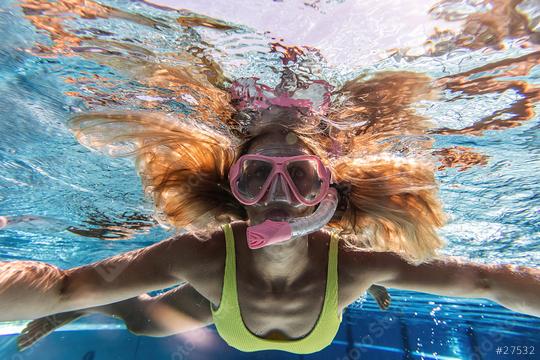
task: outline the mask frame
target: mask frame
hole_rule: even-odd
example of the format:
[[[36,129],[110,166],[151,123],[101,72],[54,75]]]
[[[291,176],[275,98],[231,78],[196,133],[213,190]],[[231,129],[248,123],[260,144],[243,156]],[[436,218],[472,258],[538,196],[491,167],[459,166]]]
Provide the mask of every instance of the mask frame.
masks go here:
[[[247,154],[242,156],[231,166],[228,177],[231,190],[236,199],[244,205],[253,205],[259,202],[269,190],[271,184],[275,181],[277,176],[281,175],[282,178],[288,186],[290,191],[297,201],[307,206],[313,206],[319,203],[326,195],[332,182],[332,178],[330,170],[323,164],[319,157],[307,154],[288,157],[274,157],[257,154]],[[287,171],[287,165],[292,162],[305,160],[310,161],[316,161],[317,165],[317,172],[319,177],[322,181],[319,194],[313,199],[306,199],[300,192]],[[241,175],[241,170],[244,162],[248,160],[259,160],[272,164],[272,169],[261,188],[256,196],[252,198],[248,198],[242,194],[238,187],[238,181]]]

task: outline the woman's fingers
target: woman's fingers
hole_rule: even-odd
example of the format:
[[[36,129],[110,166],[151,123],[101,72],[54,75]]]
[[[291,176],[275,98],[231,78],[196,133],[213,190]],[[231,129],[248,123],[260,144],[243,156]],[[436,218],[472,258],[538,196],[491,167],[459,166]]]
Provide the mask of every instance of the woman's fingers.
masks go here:
[[[21,332],[17,339],[17,346],[21,352],[31,346],[36,342],[58,328],[79,318],[84,315],[82,312],[76,311],[71,312],[62,313],[41,318],[34,320],[27,324],[25,328]]]
[[[33,321],[29,323],[19,336],[17,340],[17,344],[20,351],[23,351],[41,338],[47,335],[54,330],[55,326],[51,323],[50,319],[45,318],[41,318]]]
[[[385,287],[377,285],[372,285],[368,290],[369,293],[374,297],[378,304],[381,310],[386,310],[390,306],[391,300],[390,296],[388,292]]]

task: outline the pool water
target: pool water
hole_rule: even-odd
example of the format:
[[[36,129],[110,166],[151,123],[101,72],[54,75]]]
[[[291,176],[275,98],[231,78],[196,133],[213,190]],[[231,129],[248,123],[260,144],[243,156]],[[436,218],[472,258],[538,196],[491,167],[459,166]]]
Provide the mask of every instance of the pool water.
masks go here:
[[[107,157],[82,147],[66,127],[66,121],[76,112],[153,110],[196,117],[192,99],[145,81],[143,69],[152,66],[194,67],[217,78],[259,77],[261,83],[276,86],[282,68],[288,67],[308,80],[323,79],[337,87],[356,77],[384,71],[414,71],[431,77],[441,96],[416,102],[415,112],[433,119],[429,136],[439,163],[438,179],[442,201],[451,221],[439,232],[447,244],[444,253],[477,262],[495,264],[507,263],[540,267],[540,116],[540,5],[537,0],[433,1],[346,1],[183,1],[179,7],[175,2],[51,0],[18,1],[0,0],[0,216],[8,216],[13,225],[0,231],[0,260],[38,260],[67,269],[157,242],[173,234],[173,230],[155,223],[152,204],[145,199],[131,159]],[[195,359],[234,358],[409,359],[416,358],[459,359],[540,358],[540,318],[516,313],[483,299],[448,298],[391,289],[392,306],[382,312],[371,298],[360,299],[349,307],[333,345],[317,354],[302,356],[280,352],[242,353],[227,346],[217,335],[213,327],[162,339],[134,336],[118,321],[98,316],[87,317],[58,330],[25,352],[17,352],[15,339],[25,322],[0,323],[0,359]],[[403,146],[419,139],[402,138],[397,142]]]

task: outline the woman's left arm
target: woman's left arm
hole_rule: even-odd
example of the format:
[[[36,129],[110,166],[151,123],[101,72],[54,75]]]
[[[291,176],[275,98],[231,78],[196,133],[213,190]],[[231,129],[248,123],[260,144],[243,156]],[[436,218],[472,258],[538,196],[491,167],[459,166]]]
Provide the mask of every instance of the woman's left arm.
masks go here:
[[[522,266],[506,265],[486,265],[462,261],[455,258],[441,258],[417,265],[410,264],[395,253],[383,252],[369,252],[362,255],[356,265],[350,268],[361,268],[363,275],[367,273],[372,282],[384,286],[429,293],[445,296],[452,296],[478,298],[485,298],[496,302],[514,311],[540,317],[540,269]]]

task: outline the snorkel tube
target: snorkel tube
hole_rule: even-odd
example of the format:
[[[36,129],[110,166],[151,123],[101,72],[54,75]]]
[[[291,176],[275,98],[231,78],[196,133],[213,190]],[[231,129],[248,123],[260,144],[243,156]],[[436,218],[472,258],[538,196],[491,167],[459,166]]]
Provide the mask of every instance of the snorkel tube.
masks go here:
[[[307,216],[293,219],[288,222],[267,220],[260,224],[248,227],[247,230],[247,241],[249,249],[257,249],[262,247],[300,237],[314,232],[322,228],[330,221],[336,210],[339,198],[335,188],[330,187],[327,194],[320,203],[315,212]]]

